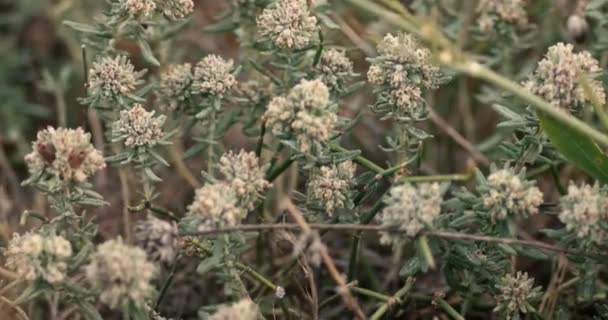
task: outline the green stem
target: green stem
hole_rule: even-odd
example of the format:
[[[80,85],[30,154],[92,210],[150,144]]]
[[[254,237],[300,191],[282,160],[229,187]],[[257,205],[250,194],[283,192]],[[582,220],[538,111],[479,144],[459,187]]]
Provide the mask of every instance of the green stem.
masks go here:
[[[278,165],[272,170],[267,174],[266,179],[270,182],[274,181],[277,177],[281,175],[284,171],[288,169],[290,165],[295,161],[291,158],[286,160],[282,163]]]
[[[404,177],[399,180],[401,182],[424,182],[447,181],[468,181],[473,177],[472,172],[465,174],[445,174],[441,175],[421,176],[410,176]]]
[[[457,320],[464,320],[466,319],[448,303],[443,299],[440,298],[435,300],[435,301],[440,308],[454,319]]]
[[[393,299],[392,297],[372,290],[364,288],[358,287],[352,287],[351,286],[350,291],[354,293],[372,298],[382,301],[387,302],[391,301]]]
[[[353,235],[353,237],[351,247],[350,256],[347,274],[347,279],[348,281],[352,281],[354,279],[357,267],[357,263],[359,252],[359,248],[361,233],[359,232]]]
[[[417,242],[421,253],[424,258],[427,265],[430,269],[434,270],[436,267],[435,259],[428,243],[428,237],[425,235],[421,235],[423,236],[420,236]]]
[[[169,275],[163,285],[155,305],[155,310],[158,310],[159,306],[160,306],[162,301],[165,296],[168,289],[173,281],[177,265],[179,260],[179,256],[177,256],[174,261],[171,268]]]
[[[360,165],[365,167],[376,173],[381,174],[383,174],[385,170],[371,161],[359,155],[353,158],[354,159],[352,160]],[[349,150],[336,144],[331,144],[331,149],[334,151],[343,152],[347,152],[351,150]]]
[[[377,320],[381,319],[384,314],[392,304],[396,301],[402,300],[410,291],[412,289],[414,282],[412,278],[408,278],[405,285],[393,295],[392,299],[378,308],[370,318],[370,320]]]
[[[260,134],[259,139],[256,146],[255,152],[257,157],[259,158],[261,156],[262,148],[263,150],[265,131],[266,133],[266,123],[264,122],[263,121],[260,130]]]

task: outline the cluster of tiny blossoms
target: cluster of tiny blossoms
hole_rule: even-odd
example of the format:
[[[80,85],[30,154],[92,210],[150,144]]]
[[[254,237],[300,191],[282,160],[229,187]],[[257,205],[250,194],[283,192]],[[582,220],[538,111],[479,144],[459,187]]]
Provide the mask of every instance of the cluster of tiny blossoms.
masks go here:
[[[144,82],[140,79],[146,71],[142,71],[136,72],[133,66],[126,56],[120,56],[112,57],[106,56],[93,63],[89,72],[88,87],[89,96],[96,100],[105,101],[116,99],[133,94],[137,86]]]
[[[223,179],[207,184],[196,190],[194,202],[188,207],[189,214],[203,218],[202,229],[226,225],[231,226],[239,224],[246,216],[247,209],[252,210],[256,201],[260,200],[265,192],[271,185],[265,178],[265,168],[259,165],[259,160],[255,153],[242,150],[237,154],[231,151],[221,156],[218,169]]]
[[[159,143],[164,138],[164,133],[162,128],[166,118],[163,114],[154,118],[155,112],[153,111],[148,112],[141,104],[135,104],[130,110],[121,110],[119,119],[113,123],[112,132],[113,141],[124,141],[125,147],[152,147]]]
[[[525,180],[524,171],[517,175],[512,168],[505,167],[490,174],[487,180],[487,185],[480,187],[482,203],[488,209],[493,221],[506,219],[510,214],[517,217],[524,217],[538,213],[539,207],[543,202],[543,194],[534,184],[534,182]]]
[[[476,10],[478,14],[477,24],[481,32],[492,32],[498,24],[505,24],[517,27],[525,27],[528,23],[528,18],[524,6],[526,0],[480,0]]]
[[[230,305],[225,305],[220,307],[214,314],[209,317],[209,320],[232,320],[236,319],[243,320],[254,320],[258,319],[258,314],[259,312],[256,305],[249,299],[243,299],[238,302]]]
[[[194,8],[194,4],[192,0],[123,0],[121,7],[124,11],[135,17],[147,17],[153,14],[156,9],[168,18],[173,20],[185,18],[185,17],[193,12]]]
[[[534,278],[529,278],[527,273],[518,272],[515,276],[508,274],[501,278],[496,286],[500,293],[496,297],[497,305],[493,311],[503,314],[506,319],[520,319],[519,315],[522,313],[533,312],[534,308],[531,304],[542,296],[541,287],[534,287]]]
[[[270,187],[270,183],[265,178],[265,167],[260,166],[258,157],[252,152],[248,152],[241,150],[238,154],[230,151],[222,156],[219,161],[219,171],[223,178],[223,182],[228,184],[235,192],[239,200],[238,203],[250,210],[253,210],[255,202],[261,198],[266,190]]]
[[[304,153],[314,152],[316,146],[329,139],[332,132],[336,127],[338,119],[335,113],[335,105],[330,101],[329,89],[320,79],[310,80],[303,79],[300,83],[293,87],[286,96],[280,96],[276,97],[271,100],[263,117],[266,122],[267,127],[271,129],[273,133],[283,138],[287,138],[293,135],[297,141],[299,150]]]
[[[599,62],[592,57],[590,53],[586,51],[574,53],[574,47],[570,44],[559,43],[549,48],[544,59],[539,62],[535,72],[530,77],[524,85],[532,92],[542,97],[554,106],[570,111],[576,114],[579,113],[584,106],[596,99],[603,105],[606,99],[606,94],[601,82],[594,79],[601,74],[602,70],[599,66]]]
[[[597,184],[593,186],[587,185],[578,186],[571,184],[568,188],[568,193],[560,199],[560,204],[561,210],[559,214],[560,221],[565,224],[567,230],[574,231],[578,238],[589,240],[594,243],[599,244],[603,243],[608,238],[608,234],[603,225],[608,217],[608,192]]]
[[[325,209],[331,218],[337,209],[346,207],[349,196],[349,192],[355,184],[354,176],[356,168],[354,164],[350,161],[346,161],[337,165],[325,166],[313,170],[307,185],[307,190],[308,202],[312,201],[319,202]]]
[[[374,91],[377,95],[377,101],[372,108],[375,112],[384,113],[397,120],[420,120],[426,117],[427,112],[422,94],[423,90],[436,88],[440,82],[440,74],[439,69],[430,63],[431,53],[428,49],[421,47],[417,40],[411,35],[400,32],[396,37],[388,33],[378,45],[378,57],[367,59],[372,63],[367,73],[368,81],[376,86]]]
[[[27,233],[21,236],[15,232],[4,253],[7,258],[6,265],[9,269],[15,271],[20,279],[31,281],[38,279],[42,279],[47,282],[53,284],[63,281],[65,279],[67,270],[67,261],[72,255],[72,248],[70,242],[61,236],[51,235],[46,236],[35,233]]]
[[[136,223],[134,235],[137,245],[145,250],[150,261],[160,261],[168,264],[174,261],[177,252],[179,240],[177,224],[174,222],[169,222],[150,216],[146,220]]]
[[[145,300],[151,297],[154,292],[151,282],[157,273],[156,267],[146,259],[146,253],[140,248],[127,245],[120,239],[110,240],[98,246],[96,252],[92,254],[90,264],[86,266],[86,277],[93,287],[100,292],[100,301],[105,304],[114,309],[123,309],[130,305],[134,305],[141,309],[145,307]]]
[[[86,133],[80,128],[74,129],[58,128],[49,127],[38,132],[37,139],[32,145],[34,150],[25,156],[25,160],[32,176],[36,176],[44,172],[65,181],[83,182],[88,178],[106,166],[104,159],[101,153],[93,147],[90,141],[92,136],[88,133]]]
[[[389,195],[385,200],[386,206],[380,214],[380,221],[382,226],[393,227],[405,232],[407,236],[412,237],[425,228],[431,227],[440,214],[443,201],[443,195],[447,189],[448,185],[436,183],[423,183],[416,185],[417,186],[408,183],[391,187]],[[386,244],[399,242],[401,238],[388,232],[383,232],[380,241]]]
[[[357,75],[353,71],[353,63],[346,55],[344,51],[332,49],[322,51],[319,62],[316,68],[318,73],[318,78],[329,87],[332,92],[342,93],[347,89],[346,85],[350,79]]]
[[[570,44],[559,43],[549,48],[544,58],[539,62],[535,72],[524,85],[534,93],[542,97],[554,106],[570,111],[576,114],[580,112],[585,105],[597,99],[600,104],[604,104],[606,96],[602,83],[596,79],[602,72],[597,60],[592,57],[590,53],[585,51],[578,53],[573,52],[574,47]]]
[[[196,66],[194,70],[192,89],[193,93],[196,93],[204,95],[222,97],[225,93],[233,88],[237,83],[235,77],[232,73],[234,68],[234,64],[232,60],[226,60],[216,55],[211,54],[203,58]],[[182,71],[184,75],[187,73]]]
[[[258,31],[261,39],[272,42],[276,47],[283,49],[302,49],[309,45],[313,40],[317,31],[316,23],[317,19],[311,15],[306,0],[279,0],[270,8],[265,9],[257,18]]]
[[[181,103],[189,97],[191,84],[193,79],[192,66],[189,62],[182,64],[169,66],[165,71],[163,71],[160,77],[159,91],[164,102],[168,103],[171,109],[177,109]]]

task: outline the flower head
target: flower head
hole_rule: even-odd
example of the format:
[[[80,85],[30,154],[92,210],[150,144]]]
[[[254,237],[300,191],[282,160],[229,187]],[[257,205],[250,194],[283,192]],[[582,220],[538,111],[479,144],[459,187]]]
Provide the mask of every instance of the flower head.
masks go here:
[[[480,0],[476,10],[479,16],[477,21],[480,31],[487,32],[494,30],[497,24],[503,24],[521,27],[528,25],[528,18],[524,6],[526,0]]]
[[[238,224],[245,218],[247,211],[243,208],[238,206],[238,196],[231,186],[225,183],[218,183],[214,184],[207,184],[196,190],[193,203],[188,208],[188,214],[197,216],[203,219],[203,224],[202,228],[221,226],[233,226]]]
[[[602,226],[602,224],[608,216],[608,192],[597,184],[593,186],[587,185],[578,186],[571,184],[568,188],[568,193],[560,198],[560,204],[561,210],[558,216],[561,222],[565,224],[567,229],[574,232],[579,238],[586,239],[594,243],[599,244],[603,243],[608,237],[608,233]]]
[[[92,67],[89,72],[88,86],[89,96],[97,98],[101,100],[108,100],[133,93],[137,86],[142,83],[141,77],[146,71],[136,72],[133,66],[126,56],[120,56],[112,57],[106,56],[93,63]]]
[[[168,103],[170,108],[175,109],[189,96],[190,87],[193,78],[192,69],[192,65],[188,63],[177,65],[172,65],[161,74],[160,79],[159,90],[164,101]]]
[[[123,6],[126,11],[130,14],[134,16],[141,16],[145,17],[150,15],[155,10],[156,6],[155,2],[151,0],[123,0]]]
[[[524,172],[520,172],[519,176],[513,169],[506,167],[490,174],[487,180],[487,185],[481,188],[481,196],[484,206],[488,209],[493,220],[502,220],[511,215],[524,217],[538,213],[539,207],[543,202],[543,193],[535,186],[533,182],[525,180]]]
[[[241,320],[256,320],[258,315],[258,310],[256,305],[249,299],[243,299],[236,303],[229,305],[221,306],[214,314],[210,316],[209,320],[232,320],[236,319]]]
[[[159,261],[167,263],[171,263],[174,259],[176,255],[178,244],[178,230],[176,222],[169,222],[150,216],[147,219],[140,222],[135,225],[135,238],[137,245],[145,250],[149,259],[152,261]]]
[[[158,2],[159,8],[164,15],[170,19],[177,20],[182,19],[191,14],[194,10],[194,2],[191,0],[163,0]]]
[[[155,265],[146,260],[146,252],[137,247],[133,247],[123,243],[122,239],[119,238],[114,240],[109,240],[98,246],[96,252],[92,254],[91,261],[86,267],[86,277],[95,289],[100,291],[100,301],[105,304],[114,309],[124,308],[132,304],[142,308],[145,306],[145,300],[151,297],[154,291],[151,282],[158,272]]]
[[[380,214],[380,219],[382,226],[394,226],[401,230],[405,231],[408,236],[412,237],[425,228],[431,227],[440,214],[443,201],[443,196],[448,186],[437,183],[423,183],[416,185],[417,186],[407,183],[392,187],[388,196],[385,200],[386,206]],[[400,240],[389,233],[382,233],[381,243],[390,243],[397,242]]]
[[[367,75],[369,82],[376,85],[375,93],[378,99],[373,108],[374,112],[384,113],[398,120],[407,119],[418,120],[425,118],[427,112],[422,94],[423,90],[436,88],[441,81],[439,69],[430,63],[431,54],[429,50],[422,47],[414,37],[408,34],[401,33],[396,36],[389,34],[385,36],[382,42],[378,44],[378,56],[370,59],[371,65]]]
[[[199,93],[204,95],[217,96],[221,96],[233,88],[237,84],[235,77],[232,73],[234,64],[232,60],[225,60],[218,56],[212,54],[203,58],[195,67],[192,87],[193,93]]]
[[[257,18],[256,22],[259,30],[259,34],[262,40],[270,41],[277,47],[283,49],[301,49],[310,44],[313,40],[317,31],[316,23],[317,19],[311,15],[306,0],[278,0],[275,5],[264,10]]]
[[[344,52],[334,49],[330,49],[322,52],[317,68],[319,75],[319,79],[323,81],[333,92],[341,92],[345,91],[347,82],[356,75],[353,71],[353,62],[348,58]]]
[[[272,129],[273,133],[283,136],[289,136],[293,134],[297,140],[300,151],[304,153],[311,152],[316,146],[329,139],[330,135],[336,126],[338,120],[335,111],[335,105],[329,100],[329,91],[326,85],[320,80],[307,80],[303,79],[298,85],[294,86],[286,96],[280,96],[276,97],[271,100],[263,117],[268,127]]]
[[[40,174],[44,169],[44,172],[65,181],[70,181],[83,182],[89,177],[106,166],[102,154],[94,148],[90,141],[91,137],[89,133],[85,133],[81,128],[73,129],[60,128],[56,129],[49,126],[47,129],[39,131],[37,135],[37,140],[32,144],[33,148],[32,152],[25,156],[25,160],[32,175]]]
[[[4,253],[6,257],[6,266],[11,270],[15,271],[20,278],[24,280],[33,281],[37,279],[42,279],[47,282],[53,284],[61,282],[66,278],[67,268],[67,261],[72,255],[72,248],[70,242],[61,236],[51,235],[46,236],[36,233],[27,233],[21,236],[15,232]]]
[[[528,81],[524,84],[527,89],[542,97],[554,106],[570,111],[576,114],[582,110],[582,107],[596,99],[602,104],[605,102],[606,96],[602,83],[595,79],[600,75],[602,71],[597,60],[593,58],[589,52],[585,51],[578,53],[573,53],[573,46],[569,44],[558,43],[548,49],[544,59],[540,61],[534,74],[529,77]]]
[[[324,207],[330,217],[334,215],[335,211],[340,208],[344,208],[348,205],[349,197],[349,191],[353,188],[356,183],[354,177],[356,166],[350,161],[346,161],[337,165],[325,166],[313,170],[309,181],[307,185],[307,190],[308,200],[318,202]]]
[[[131,109],[121,111],[119,119],[113,123],[112,130],[113,141],[124,141],[125,147],[142,147],[144,146],[151,147],[157,144],[163,138],[164,133],[162,128],[166,118],[163,114],[154,118],[155,111],[148,112],[141,104],[135,104]]]
[[[265,168],[260,166],[258,157],[252,152],[247,152],[242,150],[237,154],[231,151],[222,156],[219,161],[219,171],[224,178],[224,182],[232,188],[239,200],[239,204],[253,211],[254,203],[263,197],[263,193],[270,187],[270,183],[265,178]]]
[[[535,311],[531,304],[542,296],[542,287],[534,287],[534,279],[528,277],[528,274],[518,271],[515,276],[508,274],[501,278],[496,286],[496,287],[500,292],[496,297],[497,305],[494,311],[505,315],[506,319],[519,319],[519,314]]]

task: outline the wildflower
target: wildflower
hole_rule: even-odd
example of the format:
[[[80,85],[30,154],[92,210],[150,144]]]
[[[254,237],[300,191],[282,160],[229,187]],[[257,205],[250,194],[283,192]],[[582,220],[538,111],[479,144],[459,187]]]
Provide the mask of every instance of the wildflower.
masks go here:
[[[101,100],[108,100],[122,96],[126,96],[133,93],[137,86],[142,83],[141,78],[146,71],[135,72],[134,67],[130,62],[126,56],[117,56],[115,57],[103,57],[94,63],[89,72],[88,87],[88,92],[91,97],[95,97]]]
[[[150,15],[154,10],[156,6],[155,2],[151,0],[124,0],[123,5],[126,11],[130,14],[134,16],[141,16],[145,17]]]
[[[180,103],[187,99],[192,81],[193,76],[192,73],[192,65],[188,63],[177,65],[173,65],[171,66],[161,74],[160,79],[159,90],[164,101],[170,104],[169,107],[172,109],[176,109]]]
[[[222,175],[225,181],[233,190],[242,205],[250,210],[253,210],[255,202],[263,197],[263,193],[270,187],[270,183],[265,178],[265,168],[260,166],[258,157],[252,152],[247,152],[242,150],[237,154],[230,151],[222,156],[219,161],[219,171]]]
[[[268,127],[276,134],[282,136],[287,136],[294,135],[298,144],[299,150],[304,153],[312,151],[315,147],[323,142],[328,140],[337,123],[337,116],[335,113],[335,105],[329,100],[329,91],[326,85],[318,79],[314,80],[307,80],[303,79],[298,85],[294,86],[286,96],[280,96],[276,97],[271,100],[263,117]]]
[[[146,253],[142,249],[124,244],[121,238],[110,240],[98,246],[96,252],[92,254],[91,262],[86,267],[86,277],[95,289],[100,291],[100,301],[113,309],[123,309],[130,305],[134,305],[142,309],[145,305],[145,300],[151,297],[154,291],[153,287],[150,283],[158,272],[155,265],[146,260]]]
[[[315,201],[320,202],[327,212],[331,218],[337,209],[346,207],[349,200],[349,192],[355,184],[354,176],[356,168],[354,164],[350,161],[346,161],[337,165],[325,166],[313,170],[309,181],[307,185],[307,194],[310,201]]]
[[[347,82],[356,75],[353,71],[353,64],[351,60],[347,58],[344,52],[334,49],[330,49],[322,52],[317,68],[319,75],[319,79],[323,81],[333,92],[337,92],[339,93],[345,91]]]
[[[539,207],[543,202],[543,193],[530,181],[526,181],[523,170],[518,176],[511,168],[505,167],[505,168],[494,172],[487,178],[487,186],[482,187],[481,197],[484,205],[488,210],[493,220],[501,220],[506,218],[510,215],[526,217],[528,215],[532,215],[538,213]]]
[[[162,139],[164,135],[162,128],[166,118],[163,114],[154,118],[155,111],[148,112],[141,104],[135,104],[131,109],[121,111],[119,119],[113,123],[112,130],[113,141],[124,141],[125,147],[142,147],[144,146],[151,147],[159,143]]]
[[[412,237],[419,233],[423,228],[431,227],[440,214],[443,201],[443,196],[448,186],[437,183],[422,183],[416,186],[408,183],[392,187],[385,201],[386,205],[380,215],[381,226],[393,226],[401,230],[406,232],[407,236]],[[390,234],[390,233],[382,233],[381,243],[391,243],[399,241]]]
[[[45,236],[35,233],[27,233],[21,236],[15,232],[3,254],[7,257],[6,266],[10,269],[16,272],[20,279],[31,281],[38,279],[42,279],[47,282],[53,284],[61,282],[66,278],[67,268],[67,261],[72,255],[72,248],[70,242],[63,237],[54,235]]]
[[[232,320],[236,319],[243,320],[257,320],[258,311],[257,306],[249,299],[243,299],[238,302],[230,305],[222,306],[212,315],[210,316],[209,320]]]
[[[587,239],[594,243],[599,244],[603,243],[608,237],[606,230],[601,226],[608,214],[608,195],[605,189],[601,189],[598,184],[591,186],[586,184],[579,187],[571,183],[568,188],[568,193],[560,199],[560,204],[561,210],[558,216],[561,222],[566,225],[567,230],[574,231],[578,238]]]
[[[136,224],[135,229],[135,237],[137,245],[145,250],[149,259],[152,261],[159,261],[167,263],[171,263],[175,258],[178,245],[178,229],[175,222],[169,222],[150,216],[146,219]]]
[[[211,54],[203,58],[195,67],[192,87],[193,93],[199,93],[204,95],[217,96],[221,96],[234,87],[237,83],[235,78],[232,73],[234,64],[232,60],[227,60],[227,61],[216,55]]]
[[[91,137],[89,133],[85,133],[81,128],[73,129],[60,128],[56,129],[49,126],[47,129],[39,131],[37,135],[37,139],[32,145],[33,151],[25,156],[25,160],[32,175],[37,175],[43,171],[64,181],[84,182],[86,179],[105,167],[104,159],[101,153],[93,147],[90,141]]]
[[[533,312],[534,310],[532,303],[541,297],[542,293],[542,287],[534,287],[534,279],[528,277],[528,274],[518,271],[514,278],[511,274],[507,274],[499,280],[499,283],[495,286],[500,292],[496,297],[497,305],[493,312],[499,312],[506,316],[506,319],[519,319],[519,314],[522,313]]]
[[[554,106],[570,111],[575,114],[579,113],[585,105],[593,101],[593,97],[603,104],[607,98],[601,82],[596,79],[602,72],[597,60],[593,58],[589,52],[585,51],[578,53],[573,53],[573,46],[569,44],[558,43],[548,49],[544,59],[540,61],[534,74],[529,77],[528,81],[524,84],[527,89],[542,97]]]
[[[398,120],[420,120],[426,117],[427,112],[422,94],[424,89],[435,89],[441,81],[439,69],[430,63],[431,54],[429,50],[420,46],[417,40],[409,34],[400,33],[396,37],[388,33],[378,47],[378,56],[370,59],[371,65],[367,75],[368,81],[376,86],[377,102],[372,108],[375,112],[383,113]]]
[[[517,27],[523,27],[528,25],[528,18],[524,8],[525,0],[480,0],[476,10],[479,15],[477,21],[480,31],[485,33],[490,32],[495,28],[497,24],[502,24],[511,25]]]
[[[309,45],[313,40],[317,31],[316,23],[317,19],[311,15],[306,0],[279,0],[274,6],[263,10],[262,14],[258,16],[256,22],[259,29],[259,34],[262,40],[270,41],[277,47],[283,49],[301,49]]]
[[[182,19],[191,14],[194,10],[194,2],[191,0],[163,0],[158,3],[160,11],[167,17],[173,20],[177,20]]]
[[[206,228],[221,225],[233,226],[239,224],[245,217],[248,211],[238,206],[238,197],[235,191],[228,184],[222,183],[207,184],[196,190],[194,201],[188,208],[188,214],[198,216],[203,219],[203,228]]]

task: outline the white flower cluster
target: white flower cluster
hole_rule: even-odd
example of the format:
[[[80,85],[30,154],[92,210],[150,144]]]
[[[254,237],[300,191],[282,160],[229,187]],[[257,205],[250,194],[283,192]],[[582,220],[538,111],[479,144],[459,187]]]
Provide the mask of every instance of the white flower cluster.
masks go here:
[[[192,13],[194,9],[194,2],[191,0],[122,0],[122,6],[123,10],[136,17],[147,17],[154,13],[155,9],[157,9],[166,17],[173,20],[182,19]]]
[[[241,150],[238,154],[230,151],[222,156],[219,161],[218,169],[224,180],[236,194],[239,204],[253,211],[255,202],[263,197],[263,193],[272,185],[265,179],[265,167],[260,166],[258,157],[252,152],[248,152]]]
[[[440,216],[444,193],[447,189],[448,185],[436,183],[423,183],[416,185],[417,186],[407,183],[392,187],[389,192],[389,196],[385,200],[386,206],[380,214],[379,218],[382,226],[395,227],[405,232],[409,237],[416,236],[419,232],[425,228],[432,227],[435,220]],[[383,232],[380,241],[385,244],[398,242],[402,238],[397,235],[387,232]]]
[[[197,64],[194,71],[192,89],[194,94],[200,94],[212,96],[221,96],[233,88],[237,83],[234,75],[233,74],[234,64],[232,60],[224,60],[219,56],[211,54],[205,57],[199,62]]]
[[[512,168],[505,167],[490,174],[487,180],[487,185],[481,188],[481,198],[485,207],[487,208],[494,221],[506,219],[510,215],[518,217],[525,217],[538,213],[539,207],[543,202],[543,194],[534,184],[534,182],[525,180],[524,171],[517,175]]]
[[[397,120],[420,120],[426,117],[427,112],[422,94],[424,89],[434,89],[439,85],[441,76],[438,68],[431,64],[431,53],[428,49],[421,47],[417,40],[410,34],[400,33],[396,36],[388,33],[378,45],[378,57],[367,59],[372,63],[367,73],[368,81],[376,86],[374,91],[377,95],[377,101],[372,108],[375,112],[387,114]]]
[[[542,296],[542,287],[534,287],[534,279],[528,277],[528,274],[518,271],[515,276],[508,274],[501,278],[496,286],[496,287],[501,293],[496,296],[497,304],[494,311],[504,315],[506,319],[520,319],[520,313],[526,313],[534,311],[532,303]]]
[[[480,30],[485,33],[493,31],[500,22],[518,27],[523,27],[528,25],[528,18],[524,6],[526,0],[480,0],[477,7],[476,12],[478,13],[477,24]]]
[[[540,96],[555,106],[575,113],[579,113],[584,105],[592,102],[592,95],[603,104],[606,99],[606,95],[602,83],[595,79],[603,72],[597,60],[592,57],[590,53],[586,51],[574,53],[572,44],[559,43],[549,48],[544,58],[539,62],[534,74],[530,76],[528,81],[524,84],[527,89]]]
[[[338,119],[335,111],[335,105],[331,102],[327,86],[320,79],[310,80],[303,79],[300,83],[293,87],[286,96],[279,96],[272,99],[269,104],[263,118],[266,122],[267,127],[271,129],[275,135],[286,136],[294,135],[298,143],[299,150],[304,153],[313,152],[316,146],[329,139],[331,134],[336,127]]]
[[[356,75],[353,71],[353,63],[346,55],[344,51],[333,49],[329,49],[322,52],[317,69],[319,75],[319,79],[329,87],[331,91],[340,93],[345,91],[348,81]]]
[[[558,216],[561,222],[565,224],[567,230],[574,231],[577,237],[588,240],[596,244],[604,243],[608,238],[608,234],[606,230],[602,225],[608,218],[608,193],[604,188],[600,188],[598,183],[592,186],[586,184],[579,187],[571,183],[568,188],[568,193],[560,198],[560,206],[561,210]]]
[[[81,128],[73,129],[60,128],[56,129],[49,126],[48,128],[38,132],[36,141],[32,143],[33,151],[25,156],[25,160],[32,175],[40,174],[43,170],[47,173],[64,181],[84,182],[88,178],[106,166],[104,159],[101,153],[93,147],[90,141],[91,137],[89,133],[85,133]]]
[[[152,216],[149,216],[146,220],[142,220],[135,225],[135,230],[134,234],[137,245],[145,250],[150,261],[160,261],[169,264],[174,261],[178,250],[179,238],[177,224],[174,222],[170,222],[159,219]]]
[[[133,66],[126,56],[120,56],[112,57],[106,56],[93,63],[89,72],[88,87],[88,91],[90,96],[96,97],[101,100],[107,100],[121,96],[132,94],[136,87],[144,82],[141,79],[146,70],[136,72]]]
[[[192,70],[192,66],[189,62],[182,64],[169,66],[166,70],[161,73],[159,87],[159,91],[164,102],[168,103],[170,108],[174,110],[188,97],[193,77]]]
[[[162,14],[171,19],[176,20],[182,19],[186,17],[191,14],[194,10],[194,4],[193,0],[159,0],[157,4]]]
[[[197,216],[203,219],[203,223],[200,229],[213,228],[219,226],[233,226],[238,224],[246,217],[247,211],[242,207],[238,206],[238,197],[234,189],[225,183],[217,183],[215,184],[207,184],[196,190],[193,203],[188,208],[188,214]]]
[[[42,235],[35,233],[27,233],[21,236],[15,232],[6,249],[3,254],[7,257],[6,264],[7,268],[16,272],[21,280],[33,281],[38,279],[42,279],[51,284],[55,284],[63,281],[66,277],[68,259],[72,256],[72,248],[70,242],[61,236],[51,235]]]
[[[317,31],[317,19],[311,15],[306,0],[279,0],[271,7],[266,9],[258,16],[256,21],[261,39],[266,41],[270,41],[277,47],[283,49],[301,49],[309,45],[313,40]]]
[[[166,118],[163,114],[154,118],[155,111],[148,112],[141,104],[135,104],[130,110],[121,110],[119,119],[112,124],[112,142],[123,141],[126,147],[152,147],[159,143],[164,138],[163,126]]]
[[[346,161],[337,165],[325,166],[313,169],[307,185],[307,196],[309,202],[313,201],[321,204],[325,209],[331,218],[337,209],[346,207],[349,199],[349,193],[356,183],[354,176],[356,168],[352,161]]]
[[[258,319],[258,310],[256,305],[249,299],[243,299],[238,302],[230,305],[225,305],[220,307],[214,314],[209,317],[209,320],[236,320],[234,319],[243,320],[254,320]]]
[[[145,307],[145,300],[151,297],[154,292],[151,282],[157,273],[156,266],[147,260],[145,251],[137,247],[133,247],[123,243],[122,239],[118,238],[119,239],[109,240],[98,246],[96,252],[92,254],[91,261],[86,267],[86,277],[93,287],[100,292],[100,301],[113,309],[123,309],[130,305],[134,305],[142,309]]]
[[[123,5],[127,12],[134,16],[148,16],[153,12],[156,7],[155,1],[150,0],[124,0]]]

